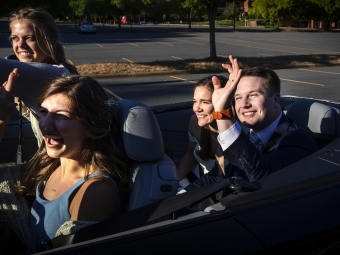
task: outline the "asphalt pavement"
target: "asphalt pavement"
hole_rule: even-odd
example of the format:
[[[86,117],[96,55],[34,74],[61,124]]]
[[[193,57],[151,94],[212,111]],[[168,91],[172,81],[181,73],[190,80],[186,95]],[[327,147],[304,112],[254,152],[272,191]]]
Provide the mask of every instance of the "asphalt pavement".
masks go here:
[[[201,59],[209,56],[209,38],[208,27],[193,27],[189,32],[186,25],[173,26],[163,25],[134,25],[131,30],[129,25],[122,26],[122,30],[118,30],[117,24],[112,26],[96,24],[98,32],[96,35],[81,35],[76,32],[76,25],[57,23],[61,33],[61,41],[64,47],[68,61],[77,65],[83,63],[118,62],[151,62],[157,60],[170,60],[194,58]],[[253,34],[240,29],[233,31],[232,27],[216,28],[216,40],[217,54],[226,58],[231,54],[238,56],[247,57],[294,55],[309,55],[313,54],[340,55],[340,33],[327,32],[310,30],[312,33],[299,33],[262,28],[252,28]],[[127,98],[151,105],[191,101],[193,84],[197,80],[212,73],[189,73],[182,71],[174,73],[164,73],[137,75],[130,77],[95,76],[110,92],[112,96],[119,98]],[[275,70],[281,79],[282,85],[282,94],[334,100],[339,100],[340,96],[338,83],[340,72],[340,66],[322,67]],[[5,56],[13,53],[8,40],[8,23],[2,21],[0,25],[0,55]]]
[[[206,76],[216,74],[214,73],[207,73],[193,74],[183,73],[181,74],[165,74],[157,76],[118,77],[107,79],[99,79],[98,81],[108,90],[112,97],[119,99],[123,98],[138,101],[151,106],[169,104],[192,101],[192,95],[195,83],[202,78]],[[286,69],[275,70],[281,80],[281,95],[288,95],[321,99],[325,100],[340,101],[340,95],[339,83],[340,73],[340,66],[334,66],[332,67],[318,67],[308,68]],[[228,77],[227,73],[223,74],[219,74]]]

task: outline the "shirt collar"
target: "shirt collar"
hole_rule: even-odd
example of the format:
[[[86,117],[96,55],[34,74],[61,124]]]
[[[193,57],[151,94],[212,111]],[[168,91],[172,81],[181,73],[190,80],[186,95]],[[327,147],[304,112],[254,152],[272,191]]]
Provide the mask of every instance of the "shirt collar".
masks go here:
[[[264,129],[256,133],[264,145],[265,144],[267,143],[274,132],[282,116],[282,111],[279,116],[267,127]]]

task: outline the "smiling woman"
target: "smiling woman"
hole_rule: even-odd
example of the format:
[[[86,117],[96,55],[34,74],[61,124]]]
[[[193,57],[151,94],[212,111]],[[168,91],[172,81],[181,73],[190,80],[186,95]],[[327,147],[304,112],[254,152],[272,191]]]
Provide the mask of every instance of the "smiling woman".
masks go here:
[[[35,86],[41,92],[40,85],[44,84],[45,76],[48,80],[50,77],[54,78],[62,74],[77,74],[76,68],[67,62],[63,48],[59,41],[59,32],[52,16],[47,12],[40,8],[23,8],[12,13],[10,17],[10,29],[11,33],[9,38],[15,55],[10,56],[7,58],[17,60],[21,62],[30,63],[43,63],[38,68],[27,72],[25,67],[16,63],[0,63],[0,65],[4,72],[1,77],[6,77],[9,72],[16,68],[20,68],[20,72],[25,80],[25,86],[31,88],[18,90],[16,102],[19,102],[17,109],[32,123],[32,128],[38,141],[38,147],[42,142],[42,136],[38,127],[37,113],[34,109],[36,106],[36,102],[31,106],[31,98],[35,100],[39,94],[35,94]],[[3,69],[4,64],[11,68]],[[48,67],[52,67],[56,70],[52,70]],[[18,85],[22,82],[18,79]]]
[[[214,89],[213,87],[212,76],[208,76],[197,82],[195,86],[193,98],[193,109],[194,113],[190,120],[188,133],[189,137],[188,150],[178,165],[177,176],[181,187],[184,188],[191,182],[198,178],[202,175],[217,167],[216,162],[217,164],[215,153],[218,145],[217,138],[218,133],[216,123],[216,121],[211,117],[214,110],[212,103],[212,94]],[[223,87],[228,79],[222,76],[218,76],[220,82]]]
[[[116,115],[115,102],[108,98],[102,86],[90,77],[72,75],[59,78],[51,82],[46,87],[39,100],[39,122],[41,131],[44,138],[44,144],[26,164],[12,167],[8,166],[0,169],[0,182],[7,184],[0,186],[0,208],[17,208],[13,210],[3,210],[11,226],[20,237],[31,252],[41,250],[46,242],[58,235],[73,233],[84,227],[120,214],[126,208],[127,176],[126,168],[128,163],[119,135],[116,131]],[[15,87],[14,81],[19,74],[15,71],[10,74],[7,84],[0,89],[0,112],[5,113],[0,118],[0,133],[8,121],[13,104],[10,99],[10,93]]]

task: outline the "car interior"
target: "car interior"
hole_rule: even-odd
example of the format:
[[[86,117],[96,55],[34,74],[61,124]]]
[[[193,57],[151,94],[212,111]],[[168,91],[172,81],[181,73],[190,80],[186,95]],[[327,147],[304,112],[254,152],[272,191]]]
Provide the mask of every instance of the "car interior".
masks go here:
[[[130,100],[122,99],[117,102],[118,120],[125,150],[132,163],[129,170],[131,195],[126,214],[111,222],[117,230],[105,232],[103,228],[108,228],[111,223],[98,224],[89,231],[83,231],[77,238],[73,238],[71,243],[86,240],[91,236],[88,232],[93,232],[92,237],[96,237],[128,230],[136,227],[145,228],[145,225],[154,224],[160,219],[166,224],[171,224],[175,222],[165,223],[173,213],[180,212],[175,217],[182,220],[205,216],[215,212],[222,211],[227,207],[231,208],[246,204],[254,198],[247,192],[243,192],[243,188],[249,184],[235,180],[228,180],[222,185],[227,185],[232,188],[236,186],[235,195],[222,198],[219,203],[206,205],[206,207],[198,210],[193,204],[220,190],[223,186],[213,190],[208,187],[201,192],[203,195],[193,193],[176,196],[178,185],[176,174],[176,166],[186,151],[188,140],[188,126],[190,117],[193,113],[190,103],[183,103],[175,105],[160,106],[151,108],[141,103]],[[316,139],[320,149],[325,148],[336,148],[338,144],[332,145],[334,140],[340,136],[340,103],[287,96],[280,99],[285,114],[289,117],[299,126],[309,131]],[[278,182],[273,181],[268,175],[253,190],[259,190],[256,200],[263,199],[268,195],[269,189],[271,195],[286,192],[292,192],[292,183],[299,183],[299,190],[314,185],[321,178],[318,171],[312,171],[307,178],[303,173],[304,169],[296,173],[294,181],[287,177],[287,173],[292,171],[284,169],[273,174]],[[319,159],[328,161],[328,149],[311,156],[311,161],[315,162],[316,166],[321,164]],[[125,223],[138,215],[151,213],[156,216],[147,215],[143,222],[130,225]],[[62,247],[66,242],[57,237],[48,248]],[[5,135],[17,141],[17,130]],[[338,170],[332,161],[328,171],[333,173]],[[24,132],[30,135],[29,130],[25,131],[30,123],[25,123]],[[301,169],[302,162],[297,162],[295,169]],[[116,227],[120,220],[122,227]],[[261,186],[267,187],[261,191]],[[183,207],[189,210],[179,210]],[[32,141],[36,142],[33,135]],[[162,213],[157,213],[158,208]],[[11,125],[15,125],[13,120]],[[29,144],[24,144],[29,148]],[[8,143],[10,139],[6,138]]]

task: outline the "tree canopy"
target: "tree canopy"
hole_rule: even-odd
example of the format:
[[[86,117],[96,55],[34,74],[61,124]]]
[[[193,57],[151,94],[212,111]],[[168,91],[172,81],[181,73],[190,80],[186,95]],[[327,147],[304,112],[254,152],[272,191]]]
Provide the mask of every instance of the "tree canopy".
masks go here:
[[[290,19],[294,20],[299,19],[313,19],[319,21],[324,21],[326,22],[339,20],[340,16],[340,0],[298,0],[300,1],[292,0],[257,0],[253,2],[252,7],[249,12],[249,15],[254,18],[261,18],[270,20],[274,24],[280,25],[280,20],[285,19]]]

